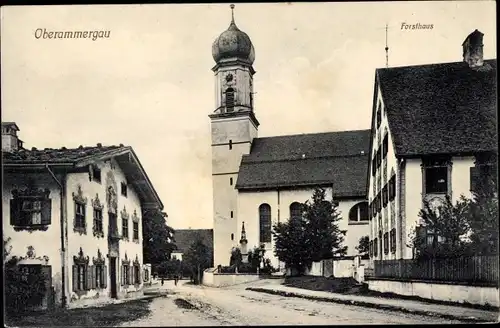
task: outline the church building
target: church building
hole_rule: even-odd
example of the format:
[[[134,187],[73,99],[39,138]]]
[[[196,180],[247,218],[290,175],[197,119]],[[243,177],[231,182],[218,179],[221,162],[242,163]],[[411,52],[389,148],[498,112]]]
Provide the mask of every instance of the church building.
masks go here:
[[[327,196],[338,201],[342,219],[339,224],[341,229],[347,231],[344,242],[348,249],[348,256],[356,255],[360,237],[369,235],[369,214],[366,190],[370,143],[370,130],[316,133],[258,138],[259,122],[254,111],[253,86],[255,51],[249,36],[235,25],[234,12],[230,25],[213,43],[212,54],[216,64],[212,69],[215,77],[215,111],[209,115],[211,122],[212,164],[214,226],[214,265],[228,265],[232,247],[239,246],[242,228],[244,224],[249,249],[263,245],[266,251],[265,255],[276,268],[281,265],[274,255],[274,241],[271,234],[272,224],[288,220],[291,216],[300,214],[300,204],[311,198],[313,189],[322,186],[327,192]]]

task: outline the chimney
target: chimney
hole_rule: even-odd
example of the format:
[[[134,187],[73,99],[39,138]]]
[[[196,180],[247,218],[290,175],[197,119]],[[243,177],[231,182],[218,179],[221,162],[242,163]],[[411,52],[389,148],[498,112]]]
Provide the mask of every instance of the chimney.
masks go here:
[[[19,129],[15,122],[2,122],[2,152],[15,152],[23,148],[23,143],[19,138],[18,140],[17,132]]]
[[[476,29],[476,30],[469,34],[465,40],[462,45],[463,47],[463,59],[471,68],[475,68],[483,66],[483,33],[482,33]]]

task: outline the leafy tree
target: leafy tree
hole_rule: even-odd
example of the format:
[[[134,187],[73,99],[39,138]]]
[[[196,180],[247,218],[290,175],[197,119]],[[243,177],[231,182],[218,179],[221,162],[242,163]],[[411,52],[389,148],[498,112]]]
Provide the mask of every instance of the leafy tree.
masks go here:
[[[231,251],[230,262],[230,266],[236,265],[234,266],[238,267],[242,262],[242,255],[241,250],[237,247],[233,247]]]
[[[306,268],[312,263],[313,253],[310,246],[307,242],[306,228],[307,229],[305,218],[297,216],[291,218],[286,222],[278,222],[273,227],[272,233],[275,240],[275,255],[280,261],[284,262],[287,268],[298,270],[299,274],[304,272]]]
[[[143,232],[143,258],[144,263],[150,263],[154,266],[158,265],[164,261],[168,260],[172,251],[175,249],[174,238],[173,236],[174,230],[166,224],[166,214],[158,210],[151,210],[144,213],[144,219],[142,220]]]
[[[467,238],[469,231],[469,227],[466,214],[470,202],[463,196],[453,205],[451,198],[447,196],[443,204],[433,207],[428,201],[424,201],[423,207],[419,213],[419,217],[423,220],[423,224],[415,228],[411,242],[415,250],[417,258],[438,258],[462,256],[467,254],[469,242]]]
[[[338,222],[342,219],[338,210],[338,201],[326,201],[326,191],[322,188],[316,188],[313,193],[312,202],[306,201],[303,205],[304,217],[306,221],[306,233],[308,244],[314,249],[313,257],[313,261],[331,258],[335,256],[344,256],[347,252],[347,246],[343,246],[344,238],[346,232],[339,229]]]
[[[198,238],[194,242],[183,256],[183,265],[190,269],[195,284],[201,284],[202,275],[203,271],[211,265],[211,253],[209,248]]]
[[[264,248],[255,246],[253,249],[248,252],[248,261],[251,267],[252,271],[257,272],[257,268],[259,268],[261,263],[262,263],[265,252]]]
[[[359,244],[360,245],[356,246],[356,250],[357,250],[359,255],[361,256],[365,256],[369,254],[369,236],[364,236],[359,239]]]
[[[498,254],[499,238],[498,232],[499,228],[498,195],[496,173],[496,165],[488,169],[482,169],[475,187],[472,193],[474,197],[468,202],[467,215],[467,220],[471,230],[470,241],[471,239],[473,252],[480,255],[489,254]]]
[[[37,306],[46,294],[47,287],[46,282],[47,277],[45,275],[42,271],[36,272],[32,272],[27,275],[22,273],[19,269],[18,265],[19,259],[15,256],[7,259],[10,254],[12,248],[9,244],[10,242],[10,238],[4,240],[4,278],[5,276],[4,293],[6,302],[6,312],[12,315],[19,314],[33,306]]]
[[[179,274],[181,271],[181,261],[177,259],[171,259],[163,261],[159,264],[157,269],[159,274],[164,275],[168,275]]]

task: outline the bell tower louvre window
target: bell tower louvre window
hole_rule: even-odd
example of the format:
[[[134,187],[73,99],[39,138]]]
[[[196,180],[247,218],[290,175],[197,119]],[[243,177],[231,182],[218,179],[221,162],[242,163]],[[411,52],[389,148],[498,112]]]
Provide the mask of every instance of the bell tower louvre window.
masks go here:
[[[233,112],[234,110],[235,101],[234,90],[233,88],[228,88],[225,93],[226,95],[226,111],[229,112]]]

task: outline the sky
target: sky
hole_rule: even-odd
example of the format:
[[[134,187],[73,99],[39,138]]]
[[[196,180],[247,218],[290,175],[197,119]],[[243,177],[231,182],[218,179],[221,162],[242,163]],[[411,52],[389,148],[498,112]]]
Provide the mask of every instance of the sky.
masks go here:
[[[50,148],[124,144],[132,146],[164,204],[169,223],[174,229],[213,228],[212,200],[210,120],[207,116],[215,110],[212,41],[229,26],[231,15],[229,4],[153,4],[147,5],[26,6],[1,8],[1,121],[15,121],[20,129],[19,135],[27,147]],[[364,129],[370,128],[375,69],[386,66],[385,47],[385,25],[388,24],[389,67],[462,61],[462,43],[467,35],[476,29],[484,33],[484,58],[496,58],[496,10],[494,1],[412,2],[253,3],[236,5],[234,12],[236,25],[250,36],[255,49],[254,104],[261,137],[292,134]],[[111,31],[108,39],[36,39],[36,29],[51,31]],[[433,25],[432,29],[405,30],[401,23]]]

